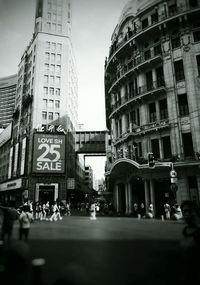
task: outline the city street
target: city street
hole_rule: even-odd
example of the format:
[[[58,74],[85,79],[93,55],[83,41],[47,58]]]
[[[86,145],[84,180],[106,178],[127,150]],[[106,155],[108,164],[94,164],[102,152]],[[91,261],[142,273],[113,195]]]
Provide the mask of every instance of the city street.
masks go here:
[[[46,263],[43,269],[43,278],[48,285],[53,284],[60,276],[72,276],[72,278],[79,280],[80,284],[147,284],[147,282],[158,284],[175,284],[181,275],[181,269],[179,268],[180,260],[179,242],[181,238],[181,232],[184,225],[180,222],[153,220],[140,220],[132,218],[99,217],[95,220],[91,220],[87,217],[71,216],[57,222],[37,221],[32,224],[29,243],[31,247],[32,258],[45,258]],[[18,231],[18,225],[16,225],[14,231],[14,238],[17,239]]]

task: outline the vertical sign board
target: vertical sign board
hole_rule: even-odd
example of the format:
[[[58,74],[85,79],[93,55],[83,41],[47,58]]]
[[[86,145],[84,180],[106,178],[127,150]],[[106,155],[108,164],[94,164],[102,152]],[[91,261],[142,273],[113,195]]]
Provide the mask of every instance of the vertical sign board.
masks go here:
[[[10,148],[9,162],[8,175],[8,179],[10,179],[12,174],[12,168],[13,154],[13,147]]]
[[[13,176],[16,176],[17,172],[18,160],[19,147],[19,143],[18,142],[15,146],[15,150],[14,161]]]
[[[32,167],[32,172],[35,173],[64,173],[65,171],[65,136],[63,135],[52,134],[36,133],[34,136],[33,156]]]
[[[20,175],[24,175],[25,165],[26,148],[26,138],[27,137],[23,138],[22,143],[21,159],[21,160]]]

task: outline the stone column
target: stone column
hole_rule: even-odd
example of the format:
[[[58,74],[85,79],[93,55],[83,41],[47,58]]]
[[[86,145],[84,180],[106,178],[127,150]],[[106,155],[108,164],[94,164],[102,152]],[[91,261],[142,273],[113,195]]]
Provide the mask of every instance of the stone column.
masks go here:
[[[144,182],[145,194],[145,205],[146,211],[148,208],[150,203],[149,190],[149,184],[147,179],[146,178]]]
[[[131,184],[129,183],[127,183],[128,195],[129,204],[128,207],[128,213],[131,214],[132,212],[132,197]]]
[[[114,191],[114,206],[117,212],[119,212],[119,191],[118,186],[119,185],[115,184]]]
[[[128,214],[129,214],[129,194],[128,187],[128,183],[126,183],[125,186],[125,197],[126,205],[126,209],[125,213]]]
[[[154,215],[156,214],[155,201],[155,195],[154,182],[152,178],[150,180],[150,198],[152,205],[153,203]]]

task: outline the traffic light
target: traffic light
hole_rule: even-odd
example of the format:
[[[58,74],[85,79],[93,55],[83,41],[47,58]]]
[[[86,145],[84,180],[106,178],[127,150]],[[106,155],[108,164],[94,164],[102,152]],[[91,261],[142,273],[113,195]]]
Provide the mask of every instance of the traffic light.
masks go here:
[[[148,164],[149,168],[154,168],[155,166],[154,156],[153,153],[148,153]]]

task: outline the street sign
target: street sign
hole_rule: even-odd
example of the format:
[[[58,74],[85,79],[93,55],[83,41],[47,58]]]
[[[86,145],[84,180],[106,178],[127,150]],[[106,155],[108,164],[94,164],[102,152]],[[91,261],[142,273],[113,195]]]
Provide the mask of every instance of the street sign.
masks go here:
[[[178,188],[177,184],[173,183],[170,185],[171,192],[172,191],[174,193],[176,193],[178,189]]]
[[[177,177],[177,172],[175,170],[171,170],[170,173],[170,177],[173,178]]]
[[[177,183],[178,182],[178,178],[176,177],[171,177],[171,183]]]

